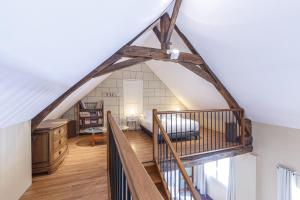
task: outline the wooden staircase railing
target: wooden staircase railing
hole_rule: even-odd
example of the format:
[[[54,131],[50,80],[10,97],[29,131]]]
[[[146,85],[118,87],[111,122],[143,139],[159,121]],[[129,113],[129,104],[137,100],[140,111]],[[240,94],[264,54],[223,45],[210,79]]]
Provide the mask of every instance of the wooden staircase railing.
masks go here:
[[[109,111],[107,114],[108,138],[107,146],[108,174],[109,198],[113,200],[159,200],[163,198],[143,166],[138,159],[135,154],[122,131],[120,129]]]
[[[163,184],[166,190],[169,191],[168,195],[168,199],[189,199],[202,200],[198,192],[195,188],[182,163],[179,157],[176,152],[174,147],[159,118],[158,119],[157,111],[153,109],[153,130],[154,152],[154,159],[158,168],[160,172],[160,175],[163,181]]]

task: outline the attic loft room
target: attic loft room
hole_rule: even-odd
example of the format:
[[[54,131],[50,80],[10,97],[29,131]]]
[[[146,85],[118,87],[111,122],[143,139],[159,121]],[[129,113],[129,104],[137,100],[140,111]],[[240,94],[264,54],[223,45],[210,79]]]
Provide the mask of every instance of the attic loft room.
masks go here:
[[[158,199],[179,200],[300,200],[300,194],[300,96],[298,92],[300,68],[298,67],[299,35],[298,20],[300,3],[295,1],[268,0],[264,1],[176,0],[109,1],[103,2],[46,1],[38,2],[30,0],[22,2],[8,1],[1,5],[0,36],[0,200],[92,200],[96,199],[129,200],[154,200]]]

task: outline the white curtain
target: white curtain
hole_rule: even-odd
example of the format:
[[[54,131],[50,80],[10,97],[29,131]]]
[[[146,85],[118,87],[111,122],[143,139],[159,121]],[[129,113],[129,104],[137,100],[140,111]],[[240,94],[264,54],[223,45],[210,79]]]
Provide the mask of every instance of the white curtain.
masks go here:
[[[236,200],[236,190],[235,173],[235,163],[234,158],[231,157],[230,159],[229,170],[228,189],[227,187],[227,198],[225,199],[230,200]]]
[[[204,169],[204,164],[202,164],[195,167],[196,168],[194,176],[195,176],[194,178],[195,182],[195,186],[199,189],[200,193],[200,194],[205,195],[207,194],[206,187],[206,177]]]
[[[292,171],[288,169],[281,166],[278,166],[277,169],[277,200],[293,200],[292,197],[292,193],[293,183],[294,185],[296,181]]]

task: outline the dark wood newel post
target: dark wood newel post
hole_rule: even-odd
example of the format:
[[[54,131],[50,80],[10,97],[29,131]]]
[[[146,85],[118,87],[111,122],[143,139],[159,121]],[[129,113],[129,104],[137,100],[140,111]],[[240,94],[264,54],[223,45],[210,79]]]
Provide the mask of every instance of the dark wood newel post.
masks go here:
[[[153,132],[152,130],[153,134],[153,158],[156,163],[157,161],[157,157],[158,141],[158,126],[155,116],[157,116],[157,110],[155,109],[153,109],[152,119],[153,121]]]

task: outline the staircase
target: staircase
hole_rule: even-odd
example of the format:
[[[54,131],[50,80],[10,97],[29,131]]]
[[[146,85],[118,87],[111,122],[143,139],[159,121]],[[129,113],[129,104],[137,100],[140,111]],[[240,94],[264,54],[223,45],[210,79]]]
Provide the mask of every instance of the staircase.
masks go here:
[[[157,188],[160,192],[164,199],[168,200],[168,190],[167,192],[164,186],[161,178],[160,173],[154,161],[149,161],[151,162],[144,162],[143,165]]]

